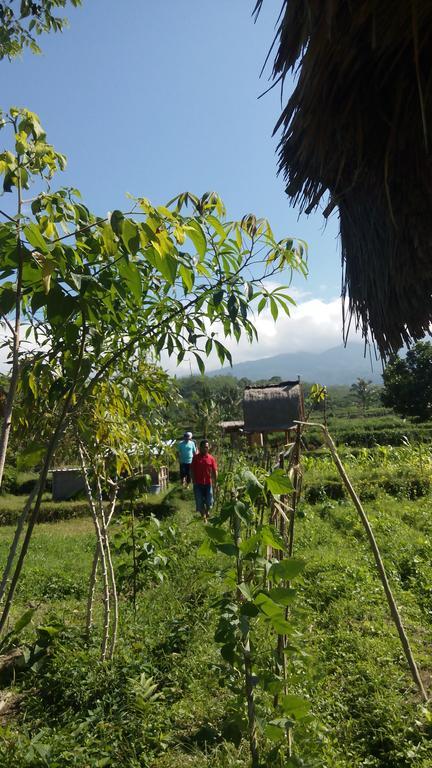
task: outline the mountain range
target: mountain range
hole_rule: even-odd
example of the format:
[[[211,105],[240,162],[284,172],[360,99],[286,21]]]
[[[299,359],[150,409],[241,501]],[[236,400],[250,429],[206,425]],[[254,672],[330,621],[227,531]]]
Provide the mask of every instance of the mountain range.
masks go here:
[[[253,381],[279,376],[284,380],[295,380],[299,375],[302,380],[310,383],[315,382],[325,385],[350,385],[358,378],[364,378],[376,384],[382,384],[382,363],[367,352],[364,356],[364,344],[352,343],[345,347],[342,345],[317,353],[303,351],[292,353],[287,353],[265,358],[237,363],[230,367],[226,367],[216,370],[208,371],[208,375],[231,375],[237,378],[247,378]]]

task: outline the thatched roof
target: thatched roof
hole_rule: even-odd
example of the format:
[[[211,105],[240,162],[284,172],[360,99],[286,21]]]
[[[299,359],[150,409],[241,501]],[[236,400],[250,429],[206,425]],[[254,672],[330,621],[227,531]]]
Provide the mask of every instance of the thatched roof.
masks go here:
[[[349,295],[349,309],[365,334],[369,331],[384,355],[396,350],[403,344],[421,338],[429,331],[432,313],[432,1],[422,0],[283,0],[277,33],[273,77],[283,81],[288,71],[298,65],[297,84],[282,113],[275,130],[283,128],[279,147],[280,169],[285,177],[287,194],[307,212],[324,202],[327,216],[336,205],[339,210],[343,268],[343,295]],[[256,13],[265,0],[257,0]]]
[[[244,423],[244,429],[248,432],[261,432],[284,431],[294,427],[294,421],[302,418],[303,409],[301,384],[296,380],[295,382],[282,382],[276,385],[259,387],[249,387],[245,389],[243,401]]]
[[[222,421],[218,424],[225,433],[237,432],[243,429],[245,423],[241,420],[232,420],[228,421]]]

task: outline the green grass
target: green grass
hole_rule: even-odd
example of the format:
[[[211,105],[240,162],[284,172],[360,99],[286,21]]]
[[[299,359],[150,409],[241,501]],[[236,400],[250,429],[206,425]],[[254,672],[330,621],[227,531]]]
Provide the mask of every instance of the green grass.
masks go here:
[[[86,591],[95,538],[90,519],[78,519],[37,526],[13,614],[17,618],[30,603],[39,605],[33,623],[59,621],[63,626],[46,665],[37,672],[28,672],[17,678],[16,687],[27,695],[21,716],[0,732],[0,763],[14,768],[48,766],[52,768],[120,766],[131,768],[246,768],[249,764],[247,742],[236,743],[231,734],[236,698],[227,682],[227,673],[213,636],[216,620],[213,602],[221,590],[218,569],[226,559],[221,555],[208,561],[196,554],[204,531],[194,515],[190,494],[152,500],[161,512],[168,506],[168,518],[161,524],[175,526],[176,536],[164,582],[150,579],[138,600],[136,617],[127,598],[122,597],[120,637],[115,661],[102,665],[98,662],[100,626],[89,644],[83,637]],[[429,768],[432,763],[431,727],[420,704],[395,632],[362,527],[351,504],[326,499],[313,505],[302,503],[296,529],[296,553],[307,560],[295,616],[301,653],[289,660],[292,690],[302,690],[311,699],[314,723],[296,729],[295,744],[304,766],[334,768]],[[426,683],[430,682],[432,626],[432,546],[430,538],[430,496],[414,501],[381,495],[366,504],[403,618]],[[154,678],[161,696],[140,712],[135,705],[132,682],[143,672]],[[0,557],[3,562],[13,529],[0,527]],[[30,627],[25,636],[31,640],[33,631]]]

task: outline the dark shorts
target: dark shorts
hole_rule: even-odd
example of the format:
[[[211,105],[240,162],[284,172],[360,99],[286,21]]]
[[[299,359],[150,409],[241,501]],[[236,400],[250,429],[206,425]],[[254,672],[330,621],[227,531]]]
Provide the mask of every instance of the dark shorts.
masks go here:
[[[194,492],[196,504],[196,510],[202,514],[213,507],[213,496],[212,485],[194,483]]]
[[[181,480],[185,478],[186,478],[189,483],[191,480],[191,464],[184,463],[180,463],[180,478]]]

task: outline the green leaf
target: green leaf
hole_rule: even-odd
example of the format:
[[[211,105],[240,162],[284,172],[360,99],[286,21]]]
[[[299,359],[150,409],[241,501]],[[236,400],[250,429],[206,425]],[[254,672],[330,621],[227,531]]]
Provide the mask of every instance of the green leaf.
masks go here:
[[[269,739],[274,742],[278,742],[285,738],[286,734],[285,729],[280,726],[270,723],[265,726],[264,732],[265,736]]]
[[[194,220],[190,220],[186,226],[185,225],[185,230],[188,236],[193,243],[195,247],[200,258],[203,259],[205,255],[207,248],[207,244],[205,235],[203,230],[201,226],[198,222]]]
[[[231,537],[229,533],[226,529],[219,527],[207,525],[205,530],[207,535],[213,542],[220,543],[231,543]]]
[[[245,483],[247,492],[250,497],[253,502],[263,493],[264,487],[256,477],[250,470],[246,470],[242,476],[243,482]]]
[[[267,297],[265,296],[263,297],[262,297],[258,304],[257,310],[258,312],[259,315],[264,308],[265,308],[267,301]]]
[[[48,249],[48,245],[45,240],[42,234],[38,225],[33,222],[26,226],[23,230],[25,236],[29,243],[35,248],[45,254],[49,253]]]
[[[196,359],[201,375],[204,375],[205,373],[205,365],[201,357],[195,352],[194,351],[194,355]]]
[[[260,532],[258,532],[248,537],[239,543],[239,548],[243,555],[247,555],[254,551],[262,542],[262,538]]]
[[[238,583],[238,588],[242,594],[246,597],[247,600],[252,601],[253,599],[253,594],[250,586],[244,582],[243,582],[239,584]]]
[[[35,608],[27,610],[14,624],[13,631],[16,635],[29,624],[36,610]]]
[[[286,558],[272,565],[269,571],[269,578],[274,581],[279,579],[290,580],[299,575],[305,567],[305,561],[297,558]]]
[[[5,283],[2,287],[0,295],[0,314],[5,316],[14,308],[16,300],[16,292],[11,283]]]
[[[280,635],[285,635],[289,633],[292,629],[291,624],[282,616],[276,615],[269,617],[272,626],[276,633]]]
[[[227,643],[221,647],[220,652],[223,659],[231,664],[235,663],[237,659],[236,649],[234,643]]]
[[[106,251],[107,251],[108,255],[113,256],[117,254],[118,247],[112,228],[108,224],[104,224],[101,229],[102,231],[102,236]]]
[[[277,469],[269,476],[265,480],[266,487],[273,495],[277,495],[286,494],[293,490],[293,486],[291,480],[288,475],[286,475],[282,469]]]
[[[217,553],[217,548],[215,544],[210,540],[207,537],[202,543],[199,548],[197,552],[198,555],[204,557],[208,557]]]
[[[276,321],[278,316],[278,307],[276,302],[274,298],[270,296],[270,307],[272,316],[274,320],[275,321]]]
[[[124,218],[122,226],[122,238],[123,242],[127,249],[132,255],[136,255],[140,247],[140,235],[138,227],[132,220]]]
[[[228,311],[229,316],[232,321],[235,321],[237,317],[239,307],[237,297],[233,294],[231,294],[228,299],[227,305]]]
[[[118,267],[120,275],[126,282],[133,296],[137,302],[140,302],[142,298],[142,292],[141,275],[137,266],[134,262],[124,259],[120,259],[118,263]]]
[[[284,612],[282,607],[274,602],[268,595],[261,591],[254,600],[255,605],[266,615],[269,617],[273,617],[277,616],[278,618],[283,619],[284,617]]]
[[[116,235],[121,235],[121,226],[124,219],[124,214],[119,210],[115,210],[111,213],[110,222],[111,226]]]
[[[234,544],[230,543],[224,543],[222,544],[217,544],[215,545],[218,551],[219,551],[228,556],[233,557],[231,556],[236,556],[238,552],[237,548]]]
[[[179,267],[179,273],[186,291],[191,291],[193,287],[194,283],[194,274],[192,270],[187,268],[185,265],[181,264]]]
[[[216,217],[212,215],[207,215],[207,220],[213,228],[220,238],[220,244],[227,238],[227,233],[221,223]]]
[[[37,384],[36,379],[33,373],[33,372],[30,371],[28,377],[28,381],[29,387],[35,399],[37,398]]]
[[[262,541],[265,545],[270,546],[274,548],[283,550],[285,546],[285,543],[283,539],[272,526],[268,525],[262,527],[261,532],[261,537]]]
[[[274,602],[280,605],[287,606],[291,605],[294,601],[297,593],[295,589],[289,588],[279,587],[275,587],[269,590],[269,595]]]
[[[310,710],[310,704],[307,700],[300,696],[292,694],[293,695],[283,695],[281,698],[281,706],[285,715],[295,718],[297,720],[301,720],[307,716]]]

